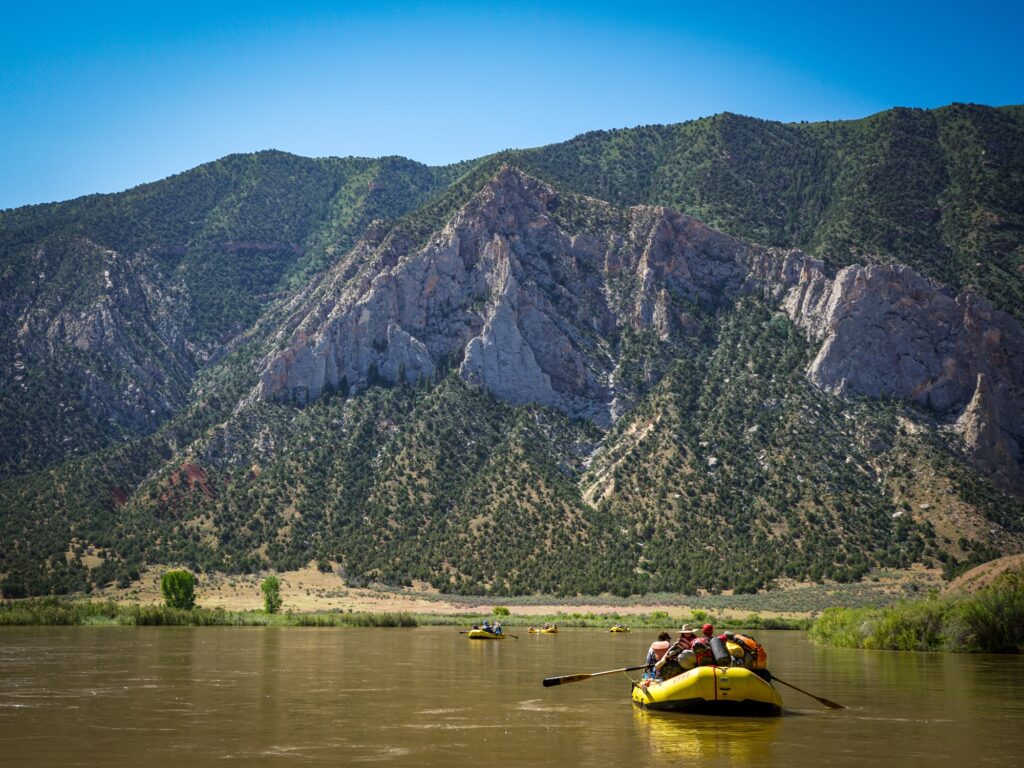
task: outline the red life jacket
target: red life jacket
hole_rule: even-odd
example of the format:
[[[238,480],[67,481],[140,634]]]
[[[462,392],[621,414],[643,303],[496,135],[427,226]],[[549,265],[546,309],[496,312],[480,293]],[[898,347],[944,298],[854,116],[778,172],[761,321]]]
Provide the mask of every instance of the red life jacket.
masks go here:
[[[696,656],[698,666],[709,665],[714,663],[714,659],[709,640],[703,638],[699,638],[693,642],[692,649]]]

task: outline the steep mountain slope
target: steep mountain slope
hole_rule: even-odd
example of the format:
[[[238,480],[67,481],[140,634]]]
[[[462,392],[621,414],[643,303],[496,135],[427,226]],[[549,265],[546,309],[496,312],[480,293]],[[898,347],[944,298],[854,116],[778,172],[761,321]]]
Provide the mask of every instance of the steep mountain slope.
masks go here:
[[[138,434],[151,432],[185,404],[196,369],[225,351],[227,345],[252,324],[276,297],[302,286],[339,252],[347,251],[374,218],[392,218],[420,205],[447,180],[447,173],[404,160],[310,160],[269,151],[249,156],[232,156],[160,182],[125,192],[0,213],[0,259],[4,277],[0,305],[5,330],[0,340],[0,433],[7,448],[0,458],[0,475],[28,470]]]
[[[591,134],[560,144],[434,170],[399,158],[306,160],[278,153],[236,156],[130,192],[0,213],[1,312],[0,431],[0,587],[6,595],[74,590],[132,577],[145,563],[185,562],[201,568],[243,571],[332,559],[353,583],[422,581],[453,591],[594,593],[736,588],[749,591],[781,577],[857,579],[878,565],[943,564],[948,570],[1023,547],[1024,338],[1019,321],[959,286],[990,281],[995,302],[1015,314],[1021,258],[1021,110],[957,106],[931,112],[897,110],[852,123],[788,126],[726,115],[676,126]],[[662,204],[672,201],[719,224],[725,233]],[[951,281],[944,287],[893,260]]]
[[[779,577],[856,579],[875,566],[968,561],[976,552],[1017,551],[1024,541],[1020,506],[972,475],[962,483],[961,445],[935,429],[970,422],[976,381],[999,380],[980,445],[1019,446],[1021,326],[980,299],[943,292],[905,268],[850,267],[831,278],[820,263],[802,254],[744,243],[667,208],[624,209],[559,191],[504,165],[425,239],[414,234],[462,196],[456,194],[386,231],[373,228],[332,270],[265,318],[231,360],[209,366],[195,397],[218,396],[210,411],[192,406],[130,452],[0,486],[3,509],[30,509],[31,515],[5,518],[4,538],[20,544],[5,560],[7,591],[29,592],[130,575],[143,562],[179,561],[228,571],[297,566],[314,557],[334,559],[353,583],[425,581],[452,591],[575,592],[757,588]],[[897,329],[922,327],[930,317],[937,333],[882,334],[868,348],[855,343],[884,322]],[[828,392],[915,399],[930,411],[835,396]],[[930,491],[899,483],[907,467],[932,474]],[[941,491],[949,497],[935,511],[916,494]],[[30,528],[43,510],[51,510],[46,538]],[[1019,464],[1007,466],[1009,482],[1019,480]],[[886,355],[909,361],[889,371]],[[959,528],[949,528],[952,508],[962,517]],[[103,555],[91,574],[82,562]]]

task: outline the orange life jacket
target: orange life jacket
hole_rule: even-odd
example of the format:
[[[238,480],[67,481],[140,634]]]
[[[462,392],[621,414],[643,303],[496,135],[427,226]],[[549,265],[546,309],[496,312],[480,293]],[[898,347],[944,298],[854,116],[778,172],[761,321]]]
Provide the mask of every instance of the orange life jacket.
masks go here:
[[[753,669],[765,669],[767,666],[767,655],[765,649],[757,641],[750,637],[740,634],[733,634],[732,641],[743,648],[744,666]]]

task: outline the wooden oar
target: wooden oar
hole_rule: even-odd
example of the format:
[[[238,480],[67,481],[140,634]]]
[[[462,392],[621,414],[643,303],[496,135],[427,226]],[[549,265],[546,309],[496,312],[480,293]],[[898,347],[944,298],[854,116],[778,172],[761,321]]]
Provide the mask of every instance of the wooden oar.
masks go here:
[[[816,700],[827,707],[834,709],[846,708],[844,706],[828,699],[815,695],[784,680],[783,680],[773,673],[771,679],[796,690]]]
[[[646,665],[630,667],[609,670],[600,672],[561,676],[545,678],[542,682],[544,687],[549,687],[586,680],[594,677],[615,674],[623,672],[645,669]]]

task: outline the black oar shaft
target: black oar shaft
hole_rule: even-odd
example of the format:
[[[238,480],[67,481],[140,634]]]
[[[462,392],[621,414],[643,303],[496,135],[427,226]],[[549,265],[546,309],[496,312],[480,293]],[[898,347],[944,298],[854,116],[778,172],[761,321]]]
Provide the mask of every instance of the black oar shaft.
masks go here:
[[[776,675],[772,674],[772,680],[779,682],[812,698],[813,698],[825,706],[835,709],[845,708],[844,706],[828,699],[818,696],[807,691],[780,678]]]
[[[544,687],[549,687],[586,680],[594,677],[615,674],[622,672],[633,671],[645,668],[646,665],[630,667],[616,669],[593,673],[586,673],[545,678],[542,682]]]

